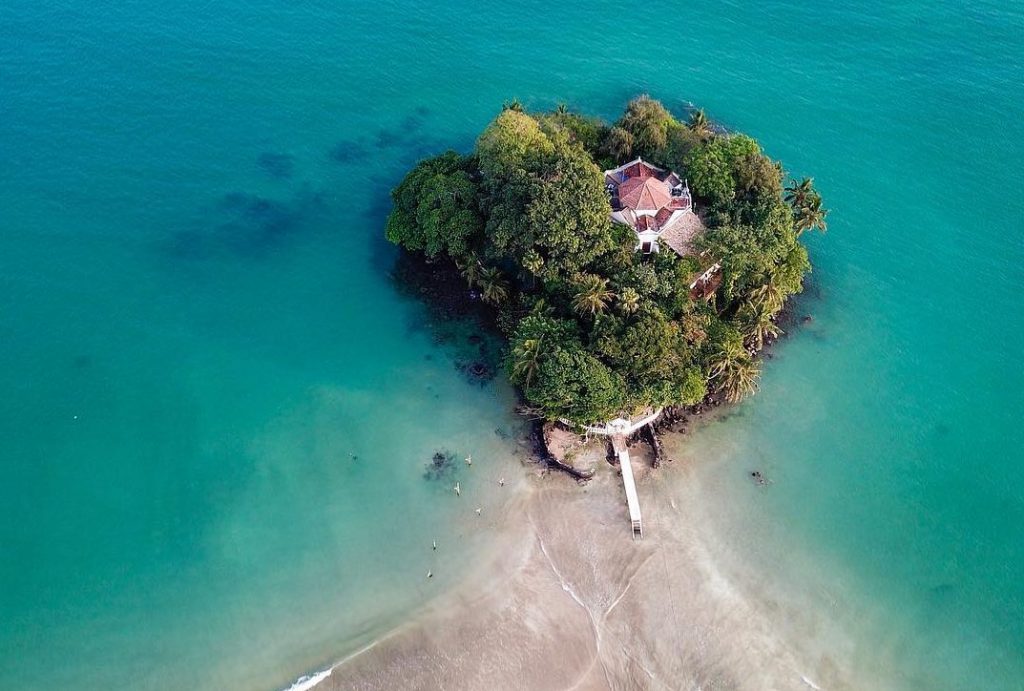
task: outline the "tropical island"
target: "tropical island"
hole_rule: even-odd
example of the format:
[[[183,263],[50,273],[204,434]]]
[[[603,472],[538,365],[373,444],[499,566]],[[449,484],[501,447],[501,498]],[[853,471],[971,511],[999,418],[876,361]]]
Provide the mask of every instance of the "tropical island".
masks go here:
[[[629,431],[664,410],[720,400],[735,402],[755,391],[760,371],[757,353],[782,332],[777,322],[788,297],[801,291],[810,263],[799,236],[810,229],[825,230],[827,212],[810,178],[785,184],[783,167],[766,155],[754,138],[713,126],[702,110],[692,109],[684,123],[657,101],[643,95],[631,101],[614,124],[560,107],[552,112],[528,112],[517,102],[508,103],[479,137],[471,155],[450,151],[420,162],[391,194],[395,205],[385,226],[387,239],[437,266],[459,271],[473,294],[494,309],[494,322],[507,342],[507,374],[521,392],[527,414],[584,432]]]

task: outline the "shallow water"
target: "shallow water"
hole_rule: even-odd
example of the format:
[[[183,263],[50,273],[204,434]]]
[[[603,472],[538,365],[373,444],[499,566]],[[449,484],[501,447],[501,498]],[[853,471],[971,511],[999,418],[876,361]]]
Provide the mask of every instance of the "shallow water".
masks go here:
[[[452,504],[445,485],[423,480],[424,465],[437,447],[483,460],[457,471],[481,497],[491,475],[515,470],[511,397],[500,385],[471,385],[454,366],[469,343],[435,343],[421,307],[398,294],[387,276],[394,254],[379,240],[389,190],[416,158],[452,146],[463,149],[508,98],[541,108],[563,101],[609,117],[641,90],[676,106],[693,100],[725,124],[754,134],[796,174],[813,174],[833,211],[828,236],[808,239],[817,272],[799,310],[814,314],[770,362],[760,396],[694,440],[728,525],[756,519],[757,539],[735,547],[784,586],[842,579],[849,617],[865,666],[881,655],[909,688],[1018,688],[1024,676],[1024,551],[1018,536],[1024,509],[1019,473],[1024,317],[1015,294],[1024,281],[1023,198],[1016,169],[1022,153],[1021,8],[992,3],[877,3],[824,7],[778,2],[670,10],[656,31],[621,22],[621,5],[466,2],[289,5],[264,1],[212,6],[67,1],[58,6],[14,0],[0,7],[0,616],[0,687],[20,689],[73,680],[78,688],[274,686],[328,661],[426,599],[424,546],[438,531],[472,538],[467,507]],[[805,554],[821,571],[796,582],[758,544]],[[774,480],[764,491],[747,482],[751,467]],[[429,588],[450,582],[441,568]]]

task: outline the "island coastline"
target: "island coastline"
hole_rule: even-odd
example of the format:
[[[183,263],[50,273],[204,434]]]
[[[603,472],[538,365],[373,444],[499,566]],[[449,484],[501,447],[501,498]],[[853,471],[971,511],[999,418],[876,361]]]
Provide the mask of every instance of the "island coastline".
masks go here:
[[[505,336],[503,368],[484,357],[458,366],[470,380],[487,381],[504,368],[520,397],[519,412],[532,421],[533,478],[501,508],[491,554],[460,585],[431,601],[420,614],[311,678],[324,688],[560,688],[677,687],[680,680],[731,688],[817,687],[815,678],[842,689],[835,665],[812,664],[773,631],[773,617],[718,570],[711,543],[715,530],[700,523],[706,498],[682,484],[694,467],[674,460],[690,420],[755,392],[761,352],[783,333],[778,325],[811,267],[799,233],[824,226],[826,212],[809,178],[784,188],[782,166],[765,155],[753,138],[725,132],[695,108],[684,126],[655,100],[642,96],[630,102],[621,120],[613,126],[563,109],[531,116],[513,101],[484,132],[470,157],[451,152],[419,163],[396,190],[385,235],[402,248],[393,274],[398,290],[421,297],[437,323],[469,318],[491,336]],[[633,473],[651,505],[645,540]],[[617,475],[625,485],[633,540],[621,528],[625,513]],[[654,472],[665,461],[678,466],[670,476]],[[756,469],[749,476],[759,486],[769,481]]]
[[[410,620],[342,659],[316,688],[321,690],[406,688],[493,689],[733,688],[738,689],[857,688],[846,661],[834,657],[850,646],[839,631],[829,631],[829,656],[812,649],[811,640],[781,634],[778,617],[799,618],[771,598],[761,599],[751,583],[737,580],[718,567],[721,543],[707,509],[713,500],[694,486],[695,460],[686,458],[669,475],[646,469],[639,480],[653,512],[646,539],[635,543],[622,528],[625,511],[614,471],[600,471],[584,490],[561,473],[535,474],[503,511],[492,557],[451,591],[441,594]],[[683,436],[672,432],[664,438],[674,454],[685,457]]]

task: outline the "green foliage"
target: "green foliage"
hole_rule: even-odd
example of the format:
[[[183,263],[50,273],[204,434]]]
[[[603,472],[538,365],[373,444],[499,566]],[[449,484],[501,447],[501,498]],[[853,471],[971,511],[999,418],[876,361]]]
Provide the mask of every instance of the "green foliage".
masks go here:
[[[515,384],[523,387],[524,391],[528,391],[536,379],[543,358],[558,349],[570,345],[578,344],[572,322],[552,318],[540,313],[526,315],[519,323],[510,340],[510,354],[507,360],[507,367],[510,379]]]
[[[697,401],[691,397],[695,390],[703,391],[703,387],[694,387],[694,371],[701,382],[700,369],[693,366],[691,348],[684,338],[678,323],[671,320],[657,307],[652,306],[639,313],[636,319],[618,325],[618,329],[610,329],[599,338],[596,352],[626,379],[627,409],[636,409]]]
[[[769,159],[762,154],[756,141],[745,135],[735,134],[713,137],[690,149],[683,161],[683,168],[695,193],[717,209],[727,209],[738,195],[764,192],[768,195],[777,194],[781,179],[781,170]]]
[[[577,343],[568,342],[556,347],[547,355],[542,358],[535,384],[524,392],[528,401],[542,410],[549,418],[557,419],[563,418],[582,423],[604,421],[616,416],[622,408],[624,401],[624,387],[620,376]]]
[[[540,160],[553,153],[554,147],[547,135],[543,132],[538,121],[521,110],[506,109],[487,127],[478,139],[476,148],[480,169],[488,190],[493,194],[499,185],[524,174]]]
[[[467,283],[471,288],[478,285],[484,267],[475,254],[469,254],[461,260],[455,259],[456,264]],[[410,249],[407,245],[407,249]]]
[[[727,152],[720,139],[714,139],[689,150],[684,162],[684,169],[692,191],[699,197],[714,207],[725,207],[731,202],[735,185],[730,160],[727,156]]]
[[[600,119],[586,116],[571,112],[561,105],[555,112],[538,116],[539,120],[550,127],[560,128],[568,137],[569,141],[579,144],[593,159],[598,157],[606,135],[606,128]]]
[[[668,142],[668,130],[674,119],[661,103],[646,95],[642,95],[629,102],[624,113],[617,126],[629,133],[633,139],[633,154],[650,160],[659,160]]]
[[[811,265],[806,248],[798,243],[794,243],[782,260],[776,264],[770,277],[778,283],[780,291],[785,297],[802,291],[804,276],[811,271]]]
[[[636,313],[640,307],[640,296],[634,287],[626,287],[620,293],[618,297],[617,308],[624,314],[628,315]]]
[[[755,391],[760,369],[751,353],[781,332],[775,320],[787,297],[799,291],[810,263],[797,235],[812,228],[824,229],[826,212],[810,178],[783,188],[781,167],[764,154],[755,140],[741,134],[717,134],[703,111],[694,111],[683,124],[652,98],[644,96],[632,100],[613,127],[560,106],[551,113],[531,114],[517,101],[510,102],[480,136],[472,158],[450,152],[418,164],[392,194],[395,204],[385,232],[391,241],[429,256],[448,255],[483,301],[495,307],[498,327],[509,337],[506,365],[510,382],[520,387],[527,401],[545,417],[589,424],[653,407],[698,403],[711,390],[732,401]],[[637,252],[634,231],[612,222],[602,171],[638,156],[686,176],[708,230],[696,241],[701,255],[678,258],[671,250],[648,256]],[[721,284],[711,302],[691,300],[689,284],[714,260],[722,266]]]
[[[630,322],[612,338],[604,338],[601,347],[602,352],[640,385],[650,379],[665,376],[681,364],[677,346],[680,342],[678,326],[673,322],[669,321],[661,311],[654,307],[647,310],[636,319]]]
[[[713,135],[711,125],[703,109],[696,109],[691,114],[687,127],[696,137],[702,140],[707,140]]]
[[[824,232],[827,228],[826,217],[829,211],[823,207],[820,194],[813,188],[813,178],[805,178],[798,182],[794,180],[785,189],[785,194],[784,198],[792,207],[794,223],[794,228],[798,236],[807,230],[818,229]]]
[[[789,185],[785,189],[784,200],[791,205],[794,209],[805,205],[807,201],[815,192],[813,185],[813,178],[803,178],[801,181],[791,180]]]
[[[641,297],[650,300],[655,300],[659,295],[662,284],[652,262],[636,262],[616,276],[616,283],[621,286],[634,288]]]
[[[578,313],[595,315],[604,311],[615,296],[608,288],[609,279],[594,275],[583,275],[576,283],[576,291],[573,298],[573,307]]]
[[[667,141],[664,151],[659,154],[658,160],[671,169],[683,174],[686,169],[685,165],[689,153],[696,147],[701,145],[704,139],[686,126],[674,121],[669,126],[667,132]]]
[[[763,199],[753,204],[740,203],[732,210],[739,220],[734,223],[709,229],[703,241],[703,247],[712,254],[721,258],[723,269],[723,291],[728,301],[744,299],[776,275],[782,280],[778,289],[783,298],[800,290],[802,274],[809,268],[806,252],[797,242],[792,226],[792,217],[786,205],[777,197],[773,199]]]
[[[679,405],[695,405],[704,399],[708,393],[707,380],[702,370],[696,367],[690,367],[676,377],[675,382],[676,386],[674,404]]]
[[[760,153],[760,147],[754,139],[746,135],[740,134],[733,134],[715,138],[716,146],[720,147],[726,160],[732,165],[737,160],[743,156]]]
[[[769,269],[771,262],[767,252],[761,247],[758,229],[751,226],[737,224],[717,227],[709,230],[705,239],[705,245],[713,256],[722,256],[723,276],[723,285],[725,296],[729,300],[742,295],[756,278],[765,274]]]
[[[828,211],[822,205],[821,197],[816,193],[807,201],[806,204],[794,210],[794,228],[798,236],[808,230],[818,229],[824,232],[827,228],[826,218]]]
[[[710,379],[716,391],[725,396],[727,401],[736,402],[755,391],[760,373],[758,365],[744,348],[741,335],[734,330],[729,330],[710,359]]]
[[[611,247],[594,261],[591,269],[604,276],[613,276],[619,272],[625,270],[634,265],[636,258],[636,236],[632,229],[622,224],[612,224],[611,233]]]
[[[713,322],[718,322],[717,315],[707,307],[706,303],[690,303],[687,308],[678,315],[677,319],[682,337],[694,350],[694,358],[699,360],[700,350],[708,340],[708,332]]]
[[[732,173],[739,193],[756,197],[777,198],[781,190],[782,173],[781,166],[762,154],[758,153],[747,153],[734,159],[732,166]]]
[[[505,301],[509,296],[509,284],[502,274],[497,268],[491,267],[486,267],[481,270],[477,282],[481,292],[481,299],[485,302],[492,305],[498,305]]]
[[[782,331],[774,321],[775,311],[774,305],[769,300],[751,300],[742,305],[737,314],[738,321],[742,326],[742,332],[745,342],[755,349],[760,349],[764,346],[765,342],[781,335]]]
[[[583,270],[590,262],[613,247],[609,202],[604,187],[602,173],[583,150],[575,146],[557,148],[548,168],[526,210],[526,233],[509,244],[513,247],[512,258],[518,260],[530,246],[544,258],[546,270],[541,274],[548,280],[566,277]]]
[[[633,159],[635,142],[633,134],[629,131],[619,126],[614,126],[605,131],[600,151],[601,155],[607,159],[609,167],[614,167],[619,162]]]
[[[444,252],[455,258],[467,256],[472,244],[479,238],[484,224],[479,208],[479,190],[471,175],[472,162],[452,150],[437,157],[420,162],[392,193],[394,208],[388,219],[385,232],[388,240],[412,250],[419,250],[432,257]]]
[[[577,143],[571,141],[559,127],[546,133],[539,122],[528,114],[507,109],[486,129],[476,144],[484,188],[489,193],[484,205],[487,214],[486,233],[487,255],[495,261],[510,261],[545,280],[562,280],[582,270],[588,263],[613,247],[608,201],[601,173],[588,153]]]

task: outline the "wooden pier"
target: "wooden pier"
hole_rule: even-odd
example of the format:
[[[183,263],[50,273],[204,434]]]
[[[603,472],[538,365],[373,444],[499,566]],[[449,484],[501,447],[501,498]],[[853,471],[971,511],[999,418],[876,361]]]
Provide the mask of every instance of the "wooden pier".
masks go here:
[[[638,496],[625,437],[621,435],[613,435],[612,440],[612,445],[618,459],[624,486],[632,529],[634,539],[643,537],[642,522]]]

